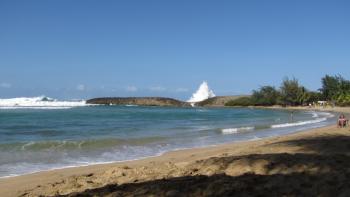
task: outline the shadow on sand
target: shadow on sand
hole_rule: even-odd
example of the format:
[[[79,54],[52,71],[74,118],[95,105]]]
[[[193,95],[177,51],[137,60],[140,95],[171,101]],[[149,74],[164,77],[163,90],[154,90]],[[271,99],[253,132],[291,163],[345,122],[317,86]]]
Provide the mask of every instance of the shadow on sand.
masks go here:
[[[239,156],[216,157],[195,162],[189,169],[188,174],[184,176],[157,180],[124,184],[120,185],[114,184],[94,189],[86,190],[79,193],[72,193],[64,196],[179,196],[345,196],[350,196],[350,137],[337,135],[333,136],[329,136],[282,142],[277,144],[271,144],[270,146],[282,145],[297,146],[302,152],[295,154],[280,153],[282,154],[259,154]]]

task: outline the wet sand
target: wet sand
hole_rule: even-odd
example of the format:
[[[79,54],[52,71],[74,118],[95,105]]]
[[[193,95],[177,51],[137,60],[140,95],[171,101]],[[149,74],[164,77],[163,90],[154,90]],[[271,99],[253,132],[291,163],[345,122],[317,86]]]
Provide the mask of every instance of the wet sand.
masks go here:
[[[2,197],[11,196],[118,196],[342,196],[350,195],[350,128],[339,128],[332,126],[321,128],[300,132],[284,136],[266,138],[261,140],[228,144],[212,147],[183,150],[170,152],[160,156],[134,161],[69,168],[48,171],[8,178],[0,179],[0,192]],[[333,108],[323,110],[350,113],[350,108]]]

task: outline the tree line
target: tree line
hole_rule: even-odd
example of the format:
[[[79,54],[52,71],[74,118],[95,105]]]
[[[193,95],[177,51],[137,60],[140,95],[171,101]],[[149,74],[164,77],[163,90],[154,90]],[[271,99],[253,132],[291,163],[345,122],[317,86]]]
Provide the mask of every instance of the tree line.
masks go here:
[[[290,106],[305,106],[311,104],[317,103],[319,101],[326,101],[332,105],[345,106],[350,106],[350,81],[345,79],[340,75],[331,76],[327,75],[321,79],[322,87],[317,91],[311,91],[301,85],[297,79],[293,78],[292,79],[286,78],[282,81],[281,86],[277,88],[273,86],[263,86],[258,89],[253,91],[251,96],[243,97],[230,101],[225,104],[227,106],[271,106],[275,105]]]

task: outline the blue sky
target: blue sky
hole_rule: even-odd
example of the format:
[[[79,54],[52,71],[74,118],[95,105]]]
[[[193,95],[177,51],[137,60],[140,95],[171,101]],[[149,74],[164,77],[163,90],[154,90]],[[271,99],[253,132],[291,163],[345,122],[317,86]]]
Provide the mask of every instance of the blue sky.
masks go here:
[[[74,1],[63,0],[57,1],[2,1],[0,3],[0,98],[43,95],[59,98],[87,98],[99,96],[167,96],[183,99],[188,99],[202,81],[206,80],[217,95],[246,94],[261,86],[270,84],[278,87],[282,79],[287,76],[296,78],[309,89],[316,90],[321,86],[320,79],[326,74],[340,74],[350,79],[350,5],[349,1],[245,1],[133,1],[92,1],[88,0]]]

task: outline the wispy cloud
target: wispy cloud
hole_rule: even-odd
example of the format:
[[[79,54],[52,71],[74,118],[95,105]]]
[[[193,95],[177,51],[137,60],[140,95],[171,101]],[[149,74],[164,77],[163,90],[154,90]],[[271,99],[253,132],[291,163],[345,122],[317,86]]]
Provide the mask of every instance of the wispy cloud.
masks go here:
[[[178,88],[174,91],[177,92],[187,92],[190,90],[186,88]]]
[[[76,89],[79,91],[85,91],[86,89],[85,85],[81,84],[77,85]]]
[[[12,86],[12,84],[4,82],[2,82],[1,84],[0,82],[0,87],[3,88],[11,88]]]
[[[138,88],[134,86],[128,86],[124,89],[128,92],[134,92],[138,91]]]
[[[166,88],[159,86],[152,86],[154,87],[150,87],[149,90],[152,91],[158,91],[156,92],[166,91]]]

